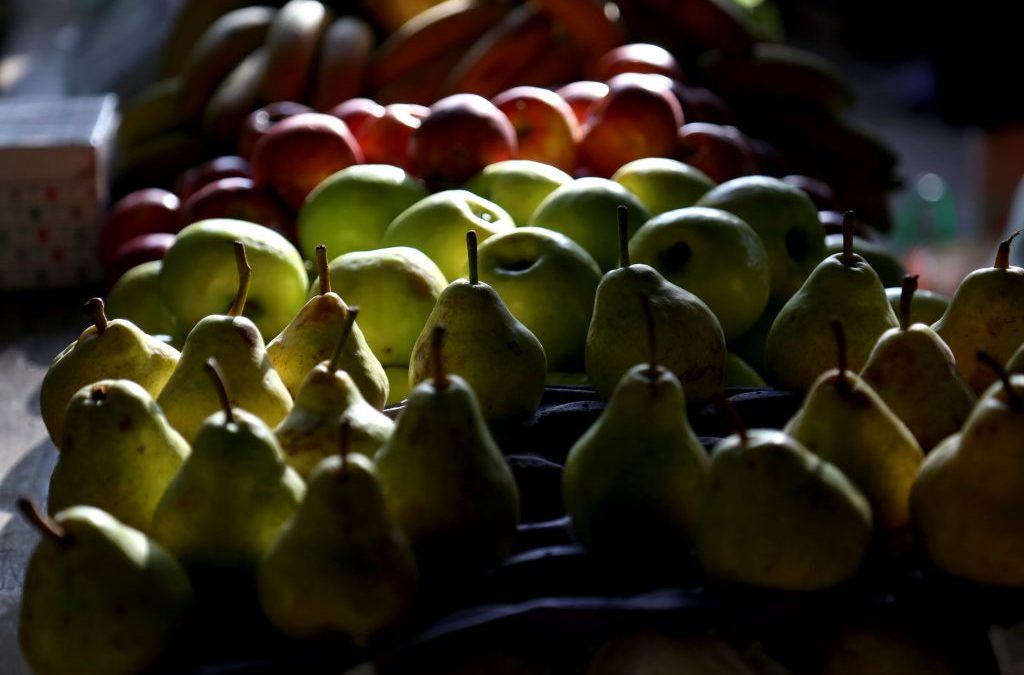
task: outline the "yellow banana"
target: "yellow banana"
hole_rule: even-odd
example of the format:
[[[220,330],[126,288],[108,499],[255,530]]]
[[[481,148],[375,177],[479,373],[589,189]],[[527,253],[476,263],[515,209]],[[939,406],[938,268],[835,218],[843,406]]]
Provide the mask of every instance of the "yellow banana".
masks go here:
[[[144,89],[124,105],[121,111],[121,118],[117,133],[116,143],[119,148],[131,146],[180,126],[182,122],[180,112],[180,99],[182,92],[182,81],[180,77],[172,77],[157,82]]]
[[[626,38],[624,30],[614,18],[605,12],[604,3],[599,0],[532,0],[541,10],[552,18],[573,46],[585,63],[592,63],[609,50],[624,43]]]
[[[375,23],[379,25],[385,34],[390,34],[398,30],[408,21],[438,4],[442,0],[361,0],[360,4]]]
[[[264,47],[266,51],[266,63],[264,77],[259,90],[260,97],[265,102],[304,100],[312,75],[321,38],[331,19],[329,10],[317,0],[289,0],[277,13],[269,29]]]
[[[265,47],[261,47],[244,59],[225,79],[213,94],[203,113],[202,128],[205,137],[229,150],[233,151],[236,147],[241,125],[247,115],[262,104],[259,91],[266,71],[267,53]]]
[[[214,21],[225,14],[248,4],[248,0],[185,0],[175,19],[174,23],[164,44],[163,55],[163,72],[166,77],[180,74],[197,40]]]
[[[358,96],[365,86],[367,65],[376,40],[371,27],[359,18],[346,16],[337,19],[329,26],[322,39],[309,101],[314,109],[325,112],[345,100]]]

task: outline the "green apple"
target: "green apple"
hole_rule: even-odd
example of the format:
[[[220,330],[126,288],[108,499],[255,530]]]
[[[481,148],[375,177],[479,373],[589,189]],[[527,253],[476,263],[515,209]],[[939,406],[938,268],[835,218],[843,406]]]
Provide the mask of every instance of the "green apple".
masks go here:
[[[723,210],[700,207],[687,207],[666,212],[651,218],[638,230],[629,243],[631,262],[647,264],[658,270],[666,279],[698,296],[718,318],[727,341],[744,334],[761,315],[769,299],[770,270],[768,255],[757,233],[739,217]]]
[[[250,318],[268,342],[288,324],[305,302],[308,284],[308,279],[302,259],[297,249],[279,233],[258,224],[234,219],[209,219],[194,223],[181,230],[164,257],[159,276],[161,293],[182,330],[186,332],[205,316],[224,313],[231,305],[239,287],[239,277],[233,243],[236,239],[245,245],[247,258],[252,271],[251,284],[243,314]]]
[[[120,318],[129,320],[150,335],[157,336],[173,344],[181,343],[181,332],[176,323],[160,292],[159,274],[162,264],[160,259],[143,263],[130,269],[122,275],[110,290],[105,300],[105,308],[109,319]]]
[[[318,185],[306,199],[299,213],[297,223],[297,235],[301,252],[307,260],[314,260],[316,246],[323,243],[332,256],[376,248],[386,228],[404,210],[429,194],[423,184],[400,167],[382,164],[365,164],[351,166],[333,174]]]
[[[510,311],[537,337],[543,346],[549,371],[583,371],[586,338],[592,314],[596,289],[602,276],[599,268],[591,256],[571,239],[560,233],[538,227],[525,227],[491,237],[478,248],[479,278],[497,291]]]
[[[715,187],[715,182],[700,170],[682,162],[668,158],[658,157],[648,157],[631,161],[619,168],[611,179],[620,183],[638,197],[652,216],[676,209],[694,205],[700,197]]]
[[[433,260],[448,280],[459,276],[467,263],[466,234],[468,230],[476,230],[478,241],[482,242],[492,235],[514,229],[515,223],[510,215],[498,205],[466,190],[454,189],[435,193],[415,203],[396,217],[386,230],[380,243],[381,247],[407,246],[419,249]]]
[[[892,287],[901,286],[906,270],[898,256],[879,244],[854,236],[853,241],[854,252],[862,256],[865,260],[874,270],[885,287]],[[843,235],[839,233],[827,235],[825,240],[827,256],[843,252]]]
[[[767,252],[771,270],[771,306],[778,309],[799,289],[808,275],[825,256],[825,232],[814,204],[804,191],[769,176],[745,176],[725,182],[714,188],[698,200],[697,205],[722,209],[735,214],[751,226],[761,239]]]
[[[506,160],[488,165],[466,185],[466,189],[501,206],[510,214],[518,226],[525,226],[538,205],[555,189],[573,181],[572,177],[557,167],[531,160]]]
[[[545,198],[533,213],[528,225],[558,231],[571,238],[592,256],[604,273],[618,267],[619,243],[617,220],[617,206],[626,205],[628,214],[628,231],[631,236],[649,217],[648,211],[637,197],[620,184],[612,180],[595,177],[582,177],[558,188]]]
[[[938,321],[945,312],[950,300],[949,296],[929,290],[919,289],[914,292],[911,302],[910,322],[930,325]],[[899,316],[901,311],[900,307],[902,291],[902,286],[898,287],[889,287],[885,288],[887,297],[895,313]]]
[[[767,386],[762,376],[740,357],[729,351],[726,355],[723,380],[723,386],[727,388],[763,388]]]
[[[328,266],[331,286],[348,304],[360,306],[358,324],[370,348],[383,366],[408,366],[415,343],[438,297],[449,282],[434,262],[419,250],[408,247],[390,247],[380,249],[347,253],[332,260]],[[318,292],[317,284],[310,292],[310,298]]]

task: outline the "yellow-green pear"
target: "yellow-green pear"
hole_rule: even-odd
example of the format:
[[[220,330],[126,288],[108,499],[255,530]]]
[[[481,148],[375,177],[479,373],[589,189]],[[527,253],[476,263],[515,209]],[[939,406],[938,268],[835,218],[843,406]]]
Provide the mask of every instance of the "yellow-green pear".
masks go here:
[[[958,286],[943,316],[932,326],[950,348],[961,373],[974,393],[979,395],[997,379],[994,373],[977,359],[976,352],[982,348],[1001,363],[1005,363],[1024,342],[1024,268],[1009,265],[1010,245],[1019,231],[1000,244],[992,267],[972,271]]]
[[[365,401],[351,377],[340,367],[341,358],[346,342],[350,337],[359,313],[358,306],[349,306],[345,328],[330,359],[313,368],[307,375],[298,391],[292,410],[274,430],[289,465],[305,479],[321,460],[336,453],[338,434],[343,425],[348,426],[348,451],[372,458],[391,434],[394,427],[394,422]]]
[[[910,430],[893,413],[872,388],[853,372],[848,371],[845,356],[844,332],[841,323],[837,321],[833,323],[839,355],[838,367],[822,374],[808,392],[804,404],[784,429],[805,447],[840,470],[861,489],[871,504],[875,526],[880,529],[896,529],[909,522],[909,496],[912,484],[923,459],[923,453]]]
[[[107,320],[102,299],[94,298],[85,304],[93,319],[93,324],[86,328],[77,339],[57,355],[44,376],[40,389],[40,413],[51,439],[59,450],[64,436],[64,418],[66,407],[72,396],[84,386],[105,379],[127,379],[137,382],[153,396],[158,395],[171,375],[181,355],[176,349],[145,333],[131,322],[124,319]]]
[[[732,352],[727,352],[724,368],[723,386],[727,388],[764,388],[766,384],[762,376],[744,360],[738,355]]]
[[[388,399],[386,405],[393,406],[398,404],[406,398],[410,390],[409,381],[409,369],[407,364],[403,366],[385,366],[385,372],[389,382],[389,390]]]
[[[331,281],[328,269],[326,247],[317,246],[317,267],[319,275],[320,293],[307,301],[293,319],[267,346],[268,357],[288,391],[295,396],[306,375],[316,366],[330,358],[343,331],[348,313],[348,306],[340,296],[331,290]],[[341,366],[357,385],[365,400],[379,410],[383,408],[388,398],[388,379],[381,364],[368,345],[359,327],[355,324],[341,356]]]
[[[975,397],[958,371],[952,352],[931,327],[922,323],[911,324],[912,302],[918,278],[908,276],[904,281],[900,310],[900,327],[886,331],[872,350],[861,374],[863,381],[870,386],[912,433],[923,451],[927,453],[944,438],[959,431],[974,405]]]
[[[63,448],[50,479],[48,509],[52,514],[74,505],[90,505],[102,509],[126,525],[144,531],[149,531],[153,513],[167,486],[189,453],[189,445],[171,426],[150,394],[138,384],[128,380],[102,380],[79,390],[72,398],[67,409]]]
[[[203,374],[207,360],[214,357],[221,365],[233,398],[232,403],[259,417],[266,425],[274,426],[283,419],[292,406],[292,398],[269,360],[262,336],[253,322],[242,315],[248,291],[251,271],[246,260],[244,245],[236,240],[235,247],[240,283],[235,301],[224,315],[211,315],[203,318],[194,326],[187,337],[177,366],[158,397],[157,401],[170,423],[189,443],[194,442],[200,425],[221,407],[216,392]]]

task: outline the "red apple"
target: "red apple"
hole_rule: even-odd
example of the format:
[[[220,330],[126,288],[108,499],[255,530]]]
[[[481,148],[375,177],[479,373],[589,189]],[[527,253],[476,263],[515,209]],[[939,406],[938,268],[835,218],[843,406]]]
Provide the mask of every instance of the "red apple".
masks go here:
[[[163,259],[166,252],[175,240],[176,235],[164,232],[152,232],[134,237],[122,243],[115,251],[109,261],[104,266],[104,273],[108,287],[113,285],[126,271],[145,262]]]
[[[251,160],[253,150],[257,141],[264,135],[277,123],[289,117],[299,114],[313,112],[311,108],[301,103],[290,101],[282,101],[271,103],[250,113],[243,122],[239,138],[239,155]]]
[[[346,100],[333,107],[328,113],[340,119],[347,124],[350,130],[358,141],[361,127],[372,119],[378,119],[385,114],[385,107],[369,98],[358,97]]]
[[[225,178],[240,177],[247,178],[251,177],[251,168],[249,162],[241,156],[228,155],[215,158],[191,168],[180,174],[175,183],[175,191],[184,204],[197,190],[210,183]]]
[[[839,204],[836,195],[831,186],[819,179],[803,175],[792,174],[784,176],[781,180],[786,183],[802,190],[808,195],[820,211],[839,211]]]
[[[519,159],[532,160],[551,165],[571,174],[576,168],[578,146],[582,136],[581,127],[568,103],[556,93],[550,90],[531,86],[519,86],[506,90],[492,99],[495,106],[506,115],[516,131]]]
[[[713,180],[720,183],[742,176],[758,173],[758,166],[744,136],[735,127],[699,122],[684,124],[679,131],[679,146],[675,158],[701,170]]]
[[[267,190],[257,187],[251,179],[239,177],[223,178],[206,185],[190,197],[182,206],[182,226],[210,218],[232,218],[261,224],[282,234],[289,238],[293,238],[294,230],[294,218],[277,198]]]
[[[584,124],[592,106],[608,93],[608,86],[604,82],[584,80],[569,83],[554,91],[568,103],[580,124]]]
[[[379,164],[388,164],[400,167],[408,171],[411,167],[408,153],[409,141],[414,130],[418,128],[429,112],[427,107],[415,104],[398,104],[385,105],[383,115],[378,118],[369,118],[355,133],[356,139],[363,151],[366,163]]]
[[[118,247],[125,242],[140,235],[159,232],[174,233],[180,229],[180,213],[181,201],[174,193],[158,188],[147,188],[127,194],[114,204],[100,230],[98,246],[101,264],[105,267],[110,264]]]
[[[584,125],[584,135],[580,147],[580,163],[598,176],[609,177],[621,166],[636,159],[647,157],[672,157],[677,150],[679,129],[684,120],[682,110],[671,89],[671,80],[662,76],[645,74],[625,73],[611,78],[608,82],[609,93],[592,107]]]
[[[595,80],[606,81],[617,75],[624,73],[648,73],[664,75],[679,81],[686,80],[683,71],[676,59],[669,51],[658,45],[647,43],[631,43],[619,46],[607,52],[593,65],[592,73]]]
[[[706,122],[729,125],[734,124],[735,119],[731,109],[726,101],[710,90],[705,88],[692,86],[675,80],[673,86],[673,91],[683,110],[684,119],[690,122]]]
[[[257,186],[266,187],[272,190],[297,212],[308,194],[328,176],[351,165],[363,163],[364,159],[361,149],[345,123],[333,116],[322,113],[301,113],[276,123],[255,145],[252,158],[253,177]]]
[[[418,128],[414,130],[409,141],[409,157],[413,173],[423,178],[429,188],[434,191],[460,187],[489,164],[515,158],[517,154],[516,132],[508,118],[490,101],[476,94],[461,93],[445,97],[430,106],[430,111]]]

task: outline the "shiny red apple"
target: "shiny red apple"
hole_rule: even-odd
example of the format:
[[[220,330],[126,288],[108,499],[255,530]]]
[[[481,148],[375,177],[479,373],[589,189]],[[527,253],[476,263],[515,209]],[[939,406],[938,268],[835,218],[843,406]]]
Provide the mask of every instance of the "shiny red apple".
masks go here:
[[[231,218],[257,223],[279,232],[292,239],[294,232],[294,217],[282,203],[270,192],[257,186],[251,179],[240,177],[231,177],[215,181],[203,187],[184,203],[181,210],[183,227],[195,222],[211,218]]]
[[[356,139],[363,151],[365,162],[373,164],[388,164],[400,167],[408,171],[411,167],[408,150],[410,139],[414,130],[418,128],[429,112],[427,107],[415,104],[404,104],[398,103],[385,106],[383,115],[379,117],[371,117],[354,132]]]
[[[506,90],[493,98],[492,102],[511,121],[516,133],[519,159],[532,160],[556,167],[571,174],[576,169],[578,146],[582,137],[582,130],[569,104],[560,96],[551,90],[530,86],[519,86]]]
[[[334,106],[328,113],[344,121],[358,141],[361,128],[372,119],[378,119],[385,114],[385,107],[372,99],[361,97],[348,99]]]
[[[247,159],[232,154],[212,159],[189,169],[182,173],[175,182],[175,192],[184,203],[196,192],[209,183],[226,178],[238,177],[247,178],[251,177],[251,167]]]
[[[759,173],[758,165],[742,133],[734,127],[700,122],[684,124],[679,131],[679,144],[675,158],[701,170],[713,180],[719,183],[743,176]]]
[[[607,52],[594,63],[592,73],[595,80],[606,81],[617,75],[624,73],[647,73],[664,75],[679,81],[685,81],[684,72],[675,57],[667,50],[661,46],[649,43],[632,43],[619,46]]]
[[[103,266],[105,279],[108,287],[113,285],[126,271],[145,262],[153,260],[161,260],[176,238],[174,234],[162,232],[153,232],[134,237],[124,242],[117,248],[108,262]]]
[[[565,100],[573,111],[579,123],[584,124],[591,108],[608,93],[608,86],[604,82],[587,80],[579,80],[567,84],[554,91]]]
[[[180,228],[180,214],[181,200],[174,193],[158,188],[147,188],[129,193],[120,199],[114,204],[99,231],[98,244],[98,251],[101,264],[105,267],[110,264],[119,246],[130,239],[142,235],[152,233],[176,233]]]
[[[253,150],[257,141],[268,132],[270,128],[277,123],[294,115],[313,112],[312,108],[301,103],[292,101],[282,101],[271,103],[250,113],[243,122],[239,137],[239,155],[251,160]]]

